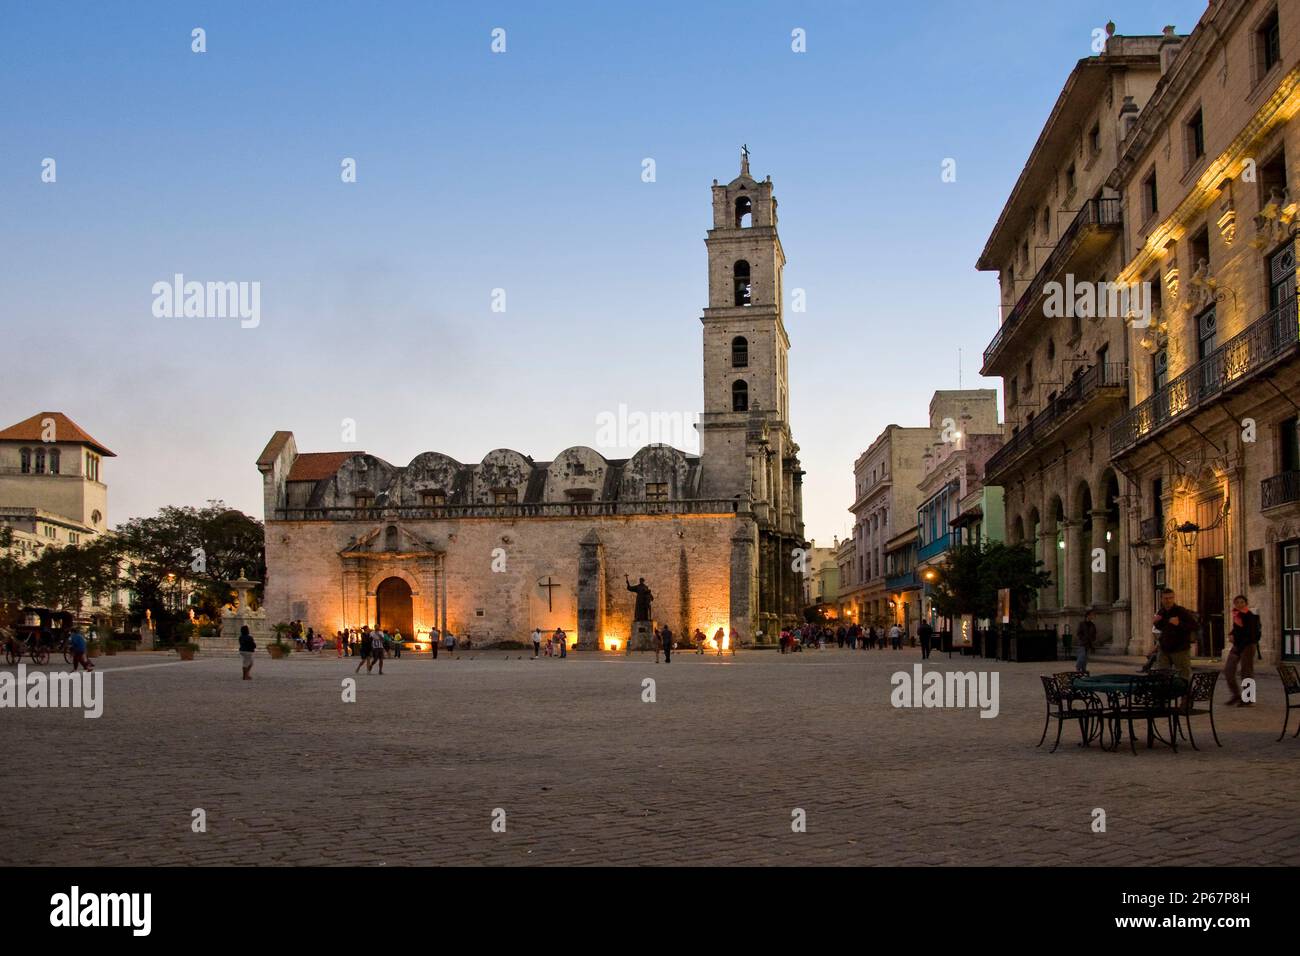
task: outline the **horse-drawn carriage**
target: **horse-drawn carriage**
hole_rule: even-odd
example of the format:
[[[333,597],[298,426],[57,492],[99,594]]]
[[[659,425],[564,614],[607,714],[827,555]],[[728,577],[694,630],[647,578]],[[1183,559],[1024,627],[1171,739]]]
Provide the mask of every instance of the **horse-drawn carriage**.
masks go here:
[[[0,627],[0,640],[4,646],[4,659],[7,664],[14,665],[27,656],[37,665],[47,664],[52,653],[62,653],[65,663],[72,663],[72,655],[68,640],[74,625],[73,615],[66,611],[54,611],[46,608],[26,607],[20,610],[16,620],[9,627]]]

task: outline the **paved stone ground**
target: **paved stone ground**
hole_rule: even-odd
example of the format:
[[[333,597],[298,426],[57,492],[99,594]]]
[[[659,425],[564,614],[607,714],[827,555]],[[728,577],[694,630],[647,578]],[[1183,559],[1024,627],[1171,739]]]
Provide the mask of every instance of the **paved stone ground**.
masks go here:
[[[734,660],[681,654],[667,667],[651,658],[577,654],[564,661],[483,652],[387,662],[385,676],[359,674],[356,704],[342,703],[340,682],[354,665],[331,657],[273,661],[259,654],[252,682],[242,682],[234,656],[140,668],[169,658],[146,654],[101,658],[107,707],[102,719],[86,721],[78,711],[0,710],[7,770],[0,778],[0,806],[52,808],[52,812],[0,814],[0,864],[110,865],[253,864],[1290,864],[1300,863],[1300,814],[1295,803],[1300,740],[1275,742],[1282,721],[1277,676],[1261,673],[1261,704],[1219,712],[1223,748],[1183,749],[1109,753],[1065,743],[1054,755],[1036,746],[1045,709],[1038,675],[1050,666],[933,658],[932,669],[996,669],[1000,674],[1001,716],[981,720],[977,711],[893,709],[889,675],[918,661],[918,650],[889,651],[743,652]],[[1135,669],[1138,661],[1111,658],[1094,664],[1094,671]],[[191,833],[191,810],[206,809],[208,833]],[[657,679],[657,703],[642,703],[641,680]],[[1107,833],[1090,832],[1094,807],[1107,811]],[[791,832],[792,809],[806,810],[807,832]],[[491,832],[493,808],[506,810],[506,833]]]

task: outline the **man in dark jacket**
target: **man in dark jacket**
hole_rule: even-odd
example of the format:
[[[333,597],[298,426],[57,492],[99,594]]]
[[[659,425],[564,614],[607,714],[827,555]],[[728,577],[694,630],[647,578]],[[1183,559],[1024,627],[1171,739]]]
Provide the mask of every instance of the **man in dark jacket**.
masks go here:
[[[1240,678],[1254,679],[1253,664],[1258,651],[1262,631],[1260,617],[1249,609],[1247,597],[1238,594],[1233,601],[1231,637],[1232,646],[1225,663],[1225,679],[1231,695],[1226,704],[1248,706],[1254,701],[1244,701],[1241,696],[1242,688],[1238,673],[1240,668]]]
[[[923,619],[919,625],[917,631],[921,646],[923,659],[928,659],[930,656],[933,633],[933,629],[929,622]]]
[[[239,637],[239,651],[241,656],[243,675],[242,680],[250,680],[254,660],[254,656],[257,646],[251,635],[249,625],[242,625]]]
[[[1191,637],[1199,631],[1199,622],[1193,613],[1176,603],[1174,590],[1166,587],[1161,594],[1161,609],[1155,616],[1153,622],[1158,644],[1157,668],[1172,668],[1185,681],[1191,682]]]
[[[669,626],[666,623],[661,630],[660,636],[665,663],[671,663],[671,652],[674,641],[674,636]]]

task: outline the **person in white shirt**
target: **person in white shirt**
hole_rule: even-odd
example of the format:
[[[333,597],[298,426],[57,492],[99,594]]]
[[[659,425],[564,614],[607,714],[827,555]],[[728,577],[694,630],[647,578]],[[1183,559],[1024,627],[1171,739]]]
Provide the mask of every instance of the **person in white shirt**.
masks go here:
[[[540,654],[540,650],[542,633],[539,627],[535,627],[532,633],[531,638],[534,650],[534,659],[538,658]]]

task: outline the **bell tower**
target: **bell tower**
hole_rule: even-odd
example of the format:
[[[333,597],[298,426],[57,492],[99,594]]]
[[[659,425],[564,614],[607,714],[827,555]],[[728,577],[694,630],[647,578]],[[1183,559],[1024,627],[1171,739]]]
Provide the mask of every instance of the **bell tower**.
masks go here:
[[[712,187],[713,226],[706,235],[710,297],[702,315],[704,408],[699,425],[702,465],[701,496],[715,498],[749,497],[758,526],[760,625],[769,636],[779,627],[779,618],[792,618],[801,611],[801,583],[791,568],[794,549],[804,547],[801,496],[801,472],[789,426],[788,339],[783,320],[783,272],[785,258],[777,229],[777,206],[770,177],[760,182],[750,175],[748,148],[742,148],[740,174],[725,186],[715,180]]]

